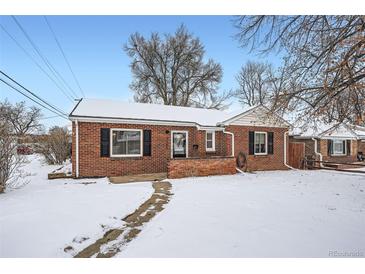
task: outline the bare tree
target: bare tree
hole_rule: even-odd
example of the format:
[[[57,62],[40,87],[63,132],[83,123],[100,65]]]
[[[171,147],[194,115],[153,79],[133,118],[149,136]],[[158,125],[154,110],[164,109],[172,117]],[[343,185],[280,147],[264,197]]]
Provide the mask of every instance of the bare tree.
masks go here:
[[[251,62],[247,62],[241,69],[236,78],[239,86],[234,93],[235,96],[239,101],[242,105],[254,106],[260,104],[267,104],[273,92],[275,79],[273,70],[271,65],[265,63]]]
[[[322,117],[328,120],[342,121],[347,120],[354,121],[363,116],[365,105],[365,16],[242,16],[235,19],[235,24],[238,29],[237,38],[242,46],[251,48],[251,50],[263,54],[280,51],[284,58],[283,71],[283,79],[291,79],[275,97],[276,101],[273,106],[284,109],[295,109],[300,117]]]
[[[48,164],[63,164],[64,161],[70,157],[71,137],[70,133],[66,127],[60,127],[56,126],[49,129],[48,135],[44,136],[40,141],[39,147],[37,149],[45,158]]]
[[[1,117],[0,118],[6,120],[10,123],[12,128],[14,132],[17,136],[23,136],[27,134],[41,129],[40,119],[41,117],[41,110],[34,106],[27,108],[24,101],[17,103],[14,105],[10,104],[6,99],[4,102],[0,102],[0,107],[2,108],[2,112],[0,113]]]
[[[138,33],[131,35],[128,43],[124,46],[124,50],[132,59],[131,68],[134,78],[130,86],[135,93],[134,99],[138,102],[153,103],[161,103],[167,105],[190,106],[208,108],[222,108],[229,94],[218,94],[218,86],[222,78],[222,70],[221,65],[210,59],[206,62],[203,61],[205,51],[203,46],[199,39],[195,37],[182,25],[177,30],[174,35],[166,34],[162,37],[157,33],[152,33],[151,37],[147,39]]]
[[[7,187],[14,185],[19,178],[20,172],[19,168],[25,161],[23,156],[17,154],[17,141],[15,136],[13,135],[11,125],[4,119],[0,119],[0,193],[3,193]],[[0,105],[0,114],[4,109]]]

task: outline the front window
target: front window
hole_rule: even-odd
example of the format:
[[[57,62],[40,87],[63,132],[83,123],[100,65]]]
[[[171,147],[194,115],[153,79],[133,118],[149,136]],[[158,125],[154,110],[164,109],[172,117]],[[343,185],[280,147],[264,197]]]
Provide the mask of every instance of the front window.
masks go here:
[[[206,134],[206,150],[209,151],[215,151],[215,132],[213,131],[207,131]]]
[[[111,136],[112,139],[111,144],[112,146],[111,151],[111,155],[114,156],[128,157],[129,156],[142,156],[142,142],[141,138],[143,132],[140,130],[113,129]]]
[[[345,155],[346,153],[346,147],[345,142],[347,141],[341,140],[333,140],[333,154],[336,155]]]
[[[265,132],[255,132],[255,140],[254,144],[255,152],[256,155],[263,155],[267,154],[267,133]]]

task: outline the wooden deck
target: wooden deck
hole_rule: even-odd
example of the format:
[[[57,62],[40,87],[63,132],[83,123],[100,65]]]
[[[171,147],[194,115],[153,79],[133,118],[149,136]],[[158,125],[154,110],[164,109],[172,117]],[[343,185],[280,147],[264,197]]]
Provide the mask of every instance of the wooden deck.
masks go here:
[[[307,162],[315,163],[312,166],[312,168],[317,169],[322,169],[338,171],[354,173],[358,173],[365,174],[365,170],[362,168],[365,168],[365,163],[363,162],[345,163],[341,163],[330,161],[307,160],[306,160],[306,162],[305,166],[309,166]],[[321,164],[323,165],[321,167],[320,163]]]
[[[149,174],[131,175],[123,176],[109,177],[110,182],[117,184],[129,183],[138,182],[146,182],[159,181],[163,180],[167,178],[167,173],[151,173]]]

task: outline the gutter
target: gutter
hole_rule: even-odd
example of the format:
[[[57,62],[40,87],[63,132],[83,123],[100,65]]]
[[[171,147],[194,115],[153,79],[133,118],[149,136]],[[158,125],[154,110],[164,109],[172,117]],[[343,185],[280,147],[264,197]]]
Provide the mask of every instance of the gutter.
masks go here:
[[[314,143],[315,148],[314,150],[315,154],[319,156],[320,160],[320,167],[324,167],[322,162],[323,158],[323,155],[322,154],[318,152],[317,142],[318,144],[318,142],[316,138],[312,138],[312,140],[313,140],[315,144]]]
[[[235,152],[234,145],[234,133],[227,131],[224,129],[223,132],[224,134],[228,134],[231,135],[232,145],[232,149],[231,156],[234,157],[234,150]]]
[[[284,165],[290,169],[295,170],[299,170],[287,164],[287,137],[289,133],[289,131],[286,131],[284,134]]]
[[[114,123],[127,124],[150,125],[161,125],[189,127],[195,127],[201,130],[209,130],[220,131],[223,129],[218,126],[211,126],[201,125],[195,122],[177,121],[158,120],[142,119],[125,118],[103,117],[96,117],[88,116],[90,117],[82,116],[70,115],[68,120],[74,121],[79,120],[77,121],[83,122],[106,123]]]
[[[81,102],[83,98],[79,99],[81,100],[77,100],[78,102],[77,103],[72,110],[69,115],[69,117],[72,117],[73,115],[73,113]]]
[[[76,169],[75,174],[77,179],[79,176],[79,135],[78,120],[75,120],[76,136],[75,135],[76,140],[76,144],[75,145],[76,149],[75,154],[76,154],[75,157],[76,159],[75,163]]]
[[[208,131],[224,131],[224,128],[217,126],[214,127],[210,126],[202,126],[198,124],[196,124],[196,128],[199,130]]]

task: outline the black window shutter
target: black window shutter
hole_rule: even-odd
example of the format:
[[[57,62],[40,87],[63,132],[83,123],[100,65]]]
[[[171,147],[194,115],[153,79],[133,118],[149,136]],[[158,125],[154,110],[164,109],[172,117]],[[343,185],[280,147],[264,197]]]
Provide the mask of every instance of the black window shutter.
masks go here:
[[[249,131],[249,155],[254,155],[254,131]]]
[[[268,154],[273,154],[274,152],[274,132],[268,132]]]
[[[347,155],[351,155],[351,140],[347,140],[346,142],[347,148]]]
[[[333,153],[333,149],[332,140],[327,140],[327,149],[328,155],[332,155]]]
[[[143,156],[151,156],[151,130],[143,130]]]
[[[100,151],[100,156],[103,157],[109,157],[110,155],[110,129],[108,128],[101,128],[101,134]]]

